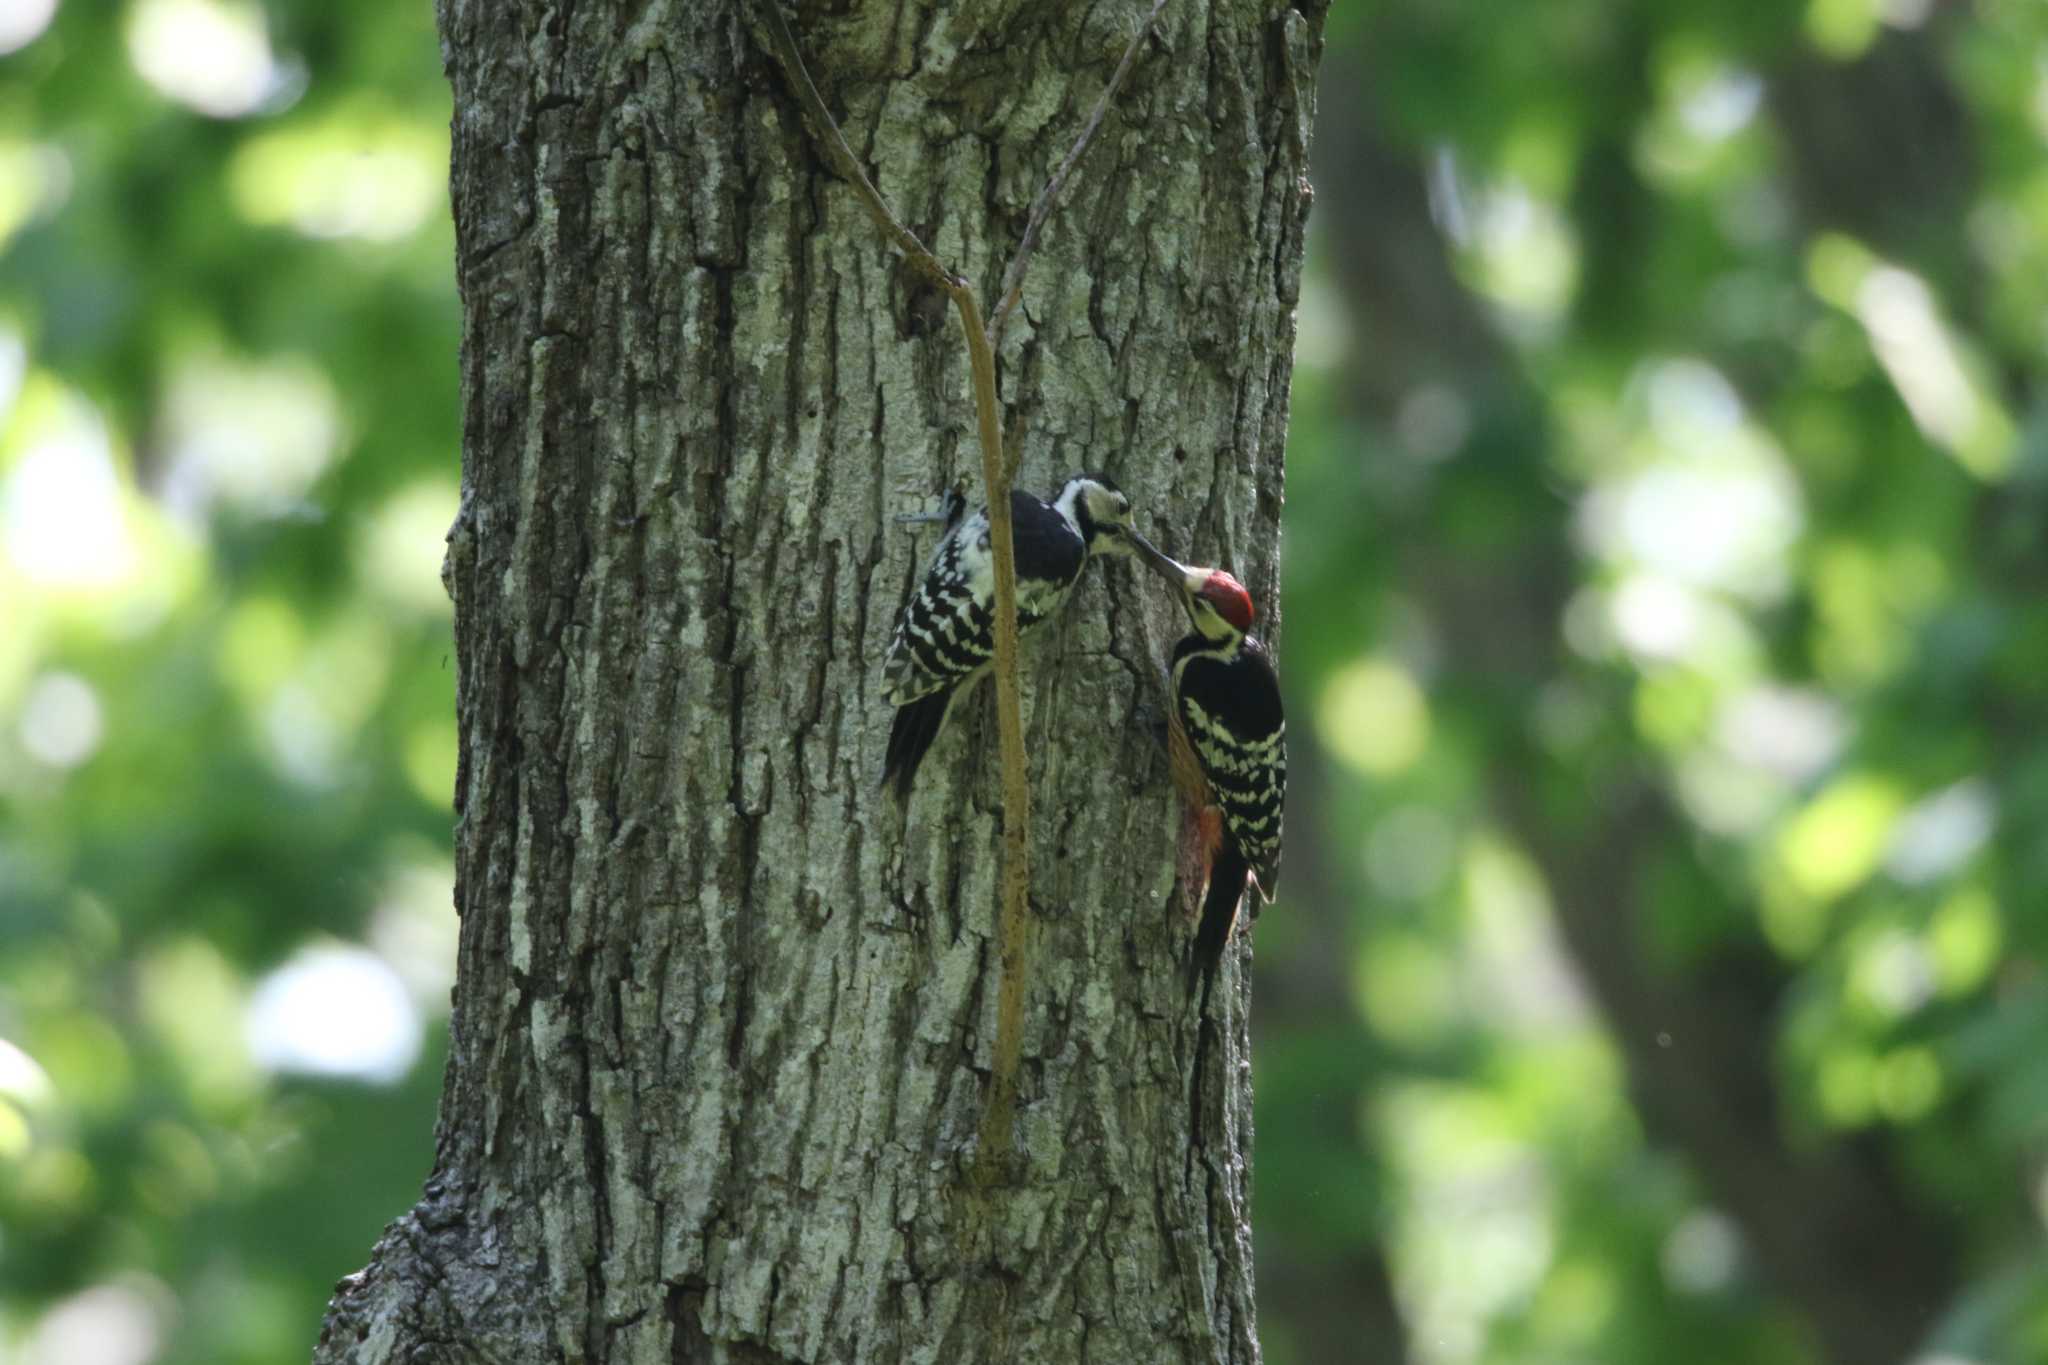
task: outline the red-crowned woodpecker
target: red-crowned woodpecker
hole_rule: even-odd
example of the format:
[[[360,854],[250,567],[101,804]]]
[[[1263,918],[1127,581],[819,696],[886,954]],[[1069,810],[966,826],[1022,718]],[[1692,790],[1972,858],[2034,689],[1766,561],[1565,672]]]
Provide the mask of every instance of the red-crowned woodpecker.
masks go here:
[[[1146,545],[1140,552],[1145,561],[1177,587],[1194,628],[1174,646],[1170,659],[1169,755],[1174,780],[1188,808],[1190,847],[1183,849],[1183,878],[1192,896],[1198,878],[1206,881],[1192,957],[1192,971],[1203,976],[1212,971],[1229,939],[1248,886],[1270,902],[1278,884],[1286,774],[1285,721],[1277,677],[1267,649],[1248,633],[1255,615],[1252,600],[1238,579],[1219,569],[1184,566]]]
[[[907,800],[918,768],[941,727],[952,701],[989,669],[994,653],[994,560],[986,508],[963,520],[964,502],[956,492],[949,501],[946,533],[935,551],[918,590],[904,606],[884,662],[886,698],[897,707],[886,754],[882,783]],[[1102,475],[1078,475],[1068,480],[1051,503],[1019,490],[1010,493],[1020,635],[1048,620],[1065,604],[1091,555],[1132,555],[1140,548],[1158,554],[1135,530],[1128,498]]]

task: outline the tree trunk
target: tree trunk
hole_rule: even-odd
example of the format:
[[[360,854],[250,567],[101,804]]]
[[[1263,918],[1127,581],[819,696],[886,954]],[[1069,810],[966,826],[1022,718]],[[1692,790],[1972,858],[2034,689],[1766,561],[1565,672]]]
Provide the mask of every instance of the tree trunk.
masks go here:
[[[926,764],[906,819],[877,790],[889,717],[877,676],[890,627],[933,539],[891,521],[979,467],[958,323],[892,256],[848,187],[826,170],[751,7],[607,1],[515,6],[441,0],[443,47],[455,94],[453,189],[463,303],[464,510],[450,536],[462,741],[458,796],[459,975],[434,1174],[333,1303],[316,1361],[1255,1361],[1246,1209],[1250,1118],[1242,962],[1199,1020],[1179,975],[1190,931],[1171,888],[1176,813],[1150,728],[1177,610],[1124,563],[1093,569],[1060,625],[1025,650],[1025,713],[1034,787],[1034,913],[1014,1162],[991,1184],[973,1165],[994,1029],[999,785],[985,703],[961,708]],[[1004,394],[1029,488],[1089,467],[1117,478],[1170,552],[1231,566],[1274,603],[1282,464],[1320,14],[1254,0],[1175,0],[1047,228],[1002,353]],[[794,15],[816,81],[896,212],[990,298],[1037,190],[1072,142],[1149,5],[937,4]]]

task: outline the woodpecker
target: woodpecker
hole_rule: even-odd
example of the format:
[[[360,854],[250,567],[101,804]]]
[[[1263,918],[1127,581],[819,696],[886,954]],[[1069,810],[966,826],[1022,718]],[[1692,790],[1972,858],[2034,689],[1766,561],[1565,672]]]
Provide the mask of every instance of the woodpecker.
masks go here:
[[[986,508],[963,520],[965,500],[956,493],[949,498],[945,531],[917,591],[903,608],[884,662],[885,692],[896,711],[886,753],[883,783],[907,800],[920,763],[939,732],[952,701],[989,669],[994,653],[994,560]],[[1019,635],[1054,616],[1066,602],[1091,555],[1159,554],[1135,529],[1128,498],[1102,475],[1075,475],[1049,503],[1021,490],[1010,493]]]
[[[1193,973],[1204,978],[1214,969],[1231,934],[1248,887],[1259,894],[1250,911],[1255,919],[1260,901],[1271,902],[1278,885],[1286,778],[1285,721],[1277,676],[1267,649],[1248,633],[1255,615],[1252,600],[1242,585],[1226,571],[1182,565],[1147,545],[1139,550],[1146,563],[1178,587],[1193,629],[1176,644],[1170,657],[1169,757],[1173,778],[1189,811],[1189,845],[1184,849],[1183,874],[1192,898],[1198,880],[1206,880],[1192,958]]]

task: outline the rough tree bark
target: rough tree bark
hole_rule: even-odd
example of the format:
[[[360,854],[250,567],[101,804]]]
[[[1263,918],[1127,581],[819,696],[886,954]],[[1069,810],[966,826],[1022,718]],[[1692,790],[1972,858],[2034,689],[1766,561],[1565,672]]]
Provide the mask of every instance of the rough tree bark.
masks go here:
[[[889,520],[975,470],[974,422],[956,323],[895,259],[845,185],[824,170],[754,12],[742,4],[441,2],[444,54],[455,92],[453,189],[463,303],[464,510],[450,537],[463,753],[458,788],[459,982],[434,1173],[332,1304],[316,1361],[1255,1361],[1246,1206],[1249,1109],[1243,974],[1233,966],[1203,1022],[1186,1002],[1177,965],[1189,930],[1172,910],[1173,805],[1148,728],[1173,605],[1123,564],[1093,571],[1059,628],[1024,652],[1035,815],[1033,954],[1013,1166],[993,1185],[973,1178],[994,1014],[998,787],[981,705],[958,717],[927,763],[907,821],[876,790],[888,720],[877,671],[894,615],[932,541]],[[1233,566],[1271,603],[1320,7],[1263,0],[1173,0],[1048,230],[1000,358],[1025,487],[1093,467],[1117,477],[1170,551]],[[895,210],[990,299],[1035,192],[1072,139],[1149,5],[938,3],[797,11],[794,23],[825,96]]]

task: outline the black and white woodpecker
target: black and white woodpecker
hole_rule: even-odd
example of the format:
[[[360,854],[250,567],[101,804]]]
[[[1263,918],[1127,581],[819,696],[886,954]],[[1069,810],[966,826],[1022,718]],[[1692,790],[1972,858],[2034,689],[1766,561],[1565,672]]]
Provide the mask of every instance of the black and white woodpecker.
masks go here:
[[[883,665],[886,696],[896,710],[886,753],[883,783],[907,800],[922,759],[939,732],[952,701],[991,667],[994,651],[994,560],[986,507],[963,520],[964,500],[954,493],[948,504],[946,533],[933,554],[919,588],[903,608]],[[1128,498],[1102,475],[1075,475],[1050,503],[1017,489],[1010,494],[1019,636],[1054,616],[1066,602],[1091,555],[1159,554],[1135,529]]]
[[[1206,877],[1191,967],[1202,978],[1214,969],[1231,934],[1248,888],[1270,903],[1279,881],[1286,772],[1285,721],[1277,676],[1267,649],[1249,633],[1255,611],[1249,594],[1233,576],[1219,569],[1184,566],[1146,545],[1140,552],[1145,562],[1177,586],[1193,627],[1170,654],[1169,757],[1173,778],[1188,808],[1193,849],[1183,859],[1185,877]]]

